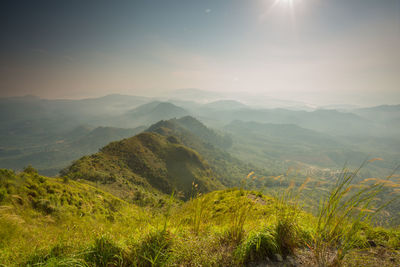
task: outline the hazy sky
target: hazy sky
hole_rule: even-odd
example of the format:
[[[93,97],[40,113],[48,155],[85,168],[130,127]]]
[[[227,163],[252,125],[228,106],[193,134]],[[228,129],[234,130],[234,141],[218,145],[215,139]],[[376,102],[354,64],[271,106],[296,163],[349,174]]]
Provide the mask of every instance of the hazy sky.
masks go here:
[[[182,88],[197,88],[221,92],[236,91],[282,98],[327,103],[362,103],[367,104],[400,103],[400,0],[259,0],[201,0],[85,1],[81,0],[49,1],[14,1],[0,1],[0,84],[1,96],[33,94],[48,98],[77,98],[115,93],[146,95]]]

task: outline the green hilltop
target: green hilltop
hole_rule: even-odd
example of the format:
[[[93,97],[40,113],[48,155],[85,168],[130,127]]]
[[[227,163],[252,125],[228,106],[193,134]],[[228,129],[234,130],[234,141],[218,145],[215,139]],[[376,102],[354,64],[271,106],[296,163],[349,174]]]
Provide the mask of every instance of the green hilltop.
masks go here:
[[[86,156],[76,161],[69,167],[62,171],[62,175],[76,180],[80,179],[102,184],[107,186],[111,191],[123,198],[129,200],[135,200],[141,192],[151,191],[155,194],[171,194],[174,190],[185,199],[189,198],[192,187],[192,183],[196,183],[202,192],[206,192],[223,188],[222,184],[217,180],[210,167],[196,151],[181,144],[176,138],[163,136],[159,134],[146,132],[121,141],[113,142],[103,148],[97,153],[90,156]]]

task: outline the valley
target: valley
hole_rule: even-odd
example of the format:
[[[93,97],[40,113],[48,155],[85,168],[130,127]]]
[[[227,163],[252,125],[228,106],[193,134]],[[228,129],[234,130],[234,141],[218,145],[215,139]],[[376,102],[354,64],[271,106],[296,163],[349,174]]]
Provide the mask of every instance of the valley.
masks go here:
[[[368,111],[360,110],[358,115],[324,111],[256,110],[234,101],[223,101],[179,107],[175,101],[166,102],[137,98],[143,102],[150,101],[133,109],[116,96],[105,102],[109,98],[91,99],[93,110],[77,117],[73,114],[77,104],[56,107],[61,112],[48,111],[19,115],[17,111],[7,110],[13,121],[2,120],[2,149],[0,155],[0,200],[1,248],[0,258],[5,265],[52,266],[110,266],[213,265],[232,266],[251,265],[255,262],[274,265],[285,264],[291,266],[306,264],[315,265],[327,255],[317,253],[320,231],[328,231],[344,212],[351,212],[355,217],[338,229],[349,247],[342,247],[333,254],[344,264],[375,264],[377,260],[386,266],[398,261],[399,233],[397,229],[400,218],[398,194],[399,176],[395,168],[398,157],[396,127],[392,126],[383,134],[378,127],[367,130],[382,121],[358,117]],[[333,221],[321,226],[324,214],[316,203],[330,203],[336,189],[341,193],[338,201],[345,206],[334,211]],[[320,122],[332,120],[332,116],[342,120],[344,115],[354,127],[345,132],[332,131],[328,124]],[[361,256],[369,249],[372,254],[378,242],[385,253],[393,254],[389,260]],[[45,100],[26,98],[15,100],[16,105],[27,102],[36,107]],[[385,107],[382,112],[391,112],[398,107]],[[356,219],[366,217],[371,212],[377,213],[369,219]],[[328,246],[337,246],[336,236]],[[29,240],[35,244],[27,250]],[[353,139],[365,130],[363,137]],[[40,232],[43,227],[47,229],[45,235]],[[357,232],[347,231],[357,226]]]

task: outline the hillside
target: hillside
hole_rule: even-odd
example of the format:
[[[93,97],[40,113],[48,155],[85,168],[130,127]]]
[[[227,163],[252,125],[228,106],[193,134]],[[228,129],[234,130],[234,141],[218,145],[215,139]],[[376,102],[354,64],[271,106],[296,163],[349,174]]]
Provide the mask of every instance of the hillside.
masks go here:
[[[81,125],[61,134],[54,135],[53,137],[31,146],[23,142],[19,144],[14,144],[10,143],[0,147],[0,167],[5,168],[12,168],[16,170],[20,170],[24,167],[30,164],[38,168],[40,173],[50,175],[56,175],[61,169],[66,167],[74,160],[84,155],[97,152],[102,147],[113,141],[119,140],[128,137],[130,137],[144,130],[146,127],[140,127],[129,129],[110,127],[93,127]]]
[[[368,158],[373,157],[378,157],[384,159],[372,165],[368,166],[362,170],[366,175],[379,176],[383,173],[388,174],[395,169],[398,164],[397,159],[399,157],[398,148],[398,138],[392,138],[361,136],[338,136],[331,133],[327,133],[313,130],[294,124],[272,123],[263,123],[251,121],[245,121],[235,120],[223,127],[223,130],[231,135],[233,146],[227,150],[230,152],[236,152],[239,159],[251,162],[257,166],[264,166],[271,170],[280,164],[279,162],[286,162],[286,170],[292,166],[304,165],[300,168],[308,168],[311,164],[311,168],[329,169],[334,170],[340,169],[346,164],[353,167],[357,167]],[[280,172],[286,172],[282,168]]]
[[[238,101],[232,100],[218,100],[220,101],[216,101],[209,103],[205,104],[201,106],[201,110],[204,112],[212,110],[236,110],[241,109],[248,108],[247,106]]]
[[[197,152],[183,145],[175,137],[167,137],[154,133],[143,133],[136,136],[116,142],[111,143],[100,150],[100,152],[90,156],[86,156],[76,161],[69,167],[62,171],[62,175],[75,179],[81,179],[103,184],[106,189],[123,198],[132,201],[136,200],[144,192],[152,192],[156,196],[161,193],[171,194],[174,189],[181,197],[185,199],[189,198],[192,190],[192,183],[196,183],[201,192],[208,192],[223,187],[219,181],[217,181],[213,172],[209,166]]]
[[[340,266],[391,266],[400,264],[400,235],[398,231],[372,227],[365,223],[354,235],[344,230],[351,226],[351,220],[341,220],[340,228],[344,235],[337,242],[330,239],[328,245],[333,245],[338,247],[320,255],[315,253],[322,247],[313,241],[318,240],[320,231],[326,231],[317,226],[317,218],[301,210],[298,202],[286,195],[282,195],[277,198],[263,195],[259,192],[234,189],[215,191],[201,196],[197,190],[189,201],[183,203],[172,200],[165,203],[163,208],[140,208],[84,183],[64,179],[43,177],[37,174],[34,169],[28,168],[23,172],[17,174],[8,170],[0,170],[0,264],[7,266],[212,266],[252,266],[257,265],[280,266],[317,266],[317,259],[332,258],[343,248],[349,248],[340,260]],[[345,247],[341,240],[350,241],[350,246]]]
[[[222,135],[207,127],[195,118],[188,116],[178,119],[173,119],[165,121],[161,121],[151,126],[147,131],[157,133],[166,136],[173,136],[185,145],[197,151],[206,160],[221,182],[226,186],[238,186],[243,178],[252,171],[257,171],[257,173],[265,175],[270,175],[271,173],[264,169],[256,167],[250,163],[246,163],[236,158],[226,151],[232,144],[232,140],[230,136],[226,134]]]
[[[99,228],[104,227],[112,222],[118,221],[126,216],[125,214],[135,214],[139,209],[114,196],[90,185],[64,179],[45,177],[37,174],[36,170],[28,166],[24,172],[16,173],[10,170],[0,169],[0,265],[10,266],[19,265],[28,266],[26,262],[29,258],[33,259],[35,254],[41,253],[41,249],[48,246],[55,246],[57,242],[68,242],[70,248],[77,248],[84,242],[90,242],[92,238],[88,233],[93,234],[99,230],[93,228],[90,230],[89,226],[95,224]]]
[[[239,121],[234,121],[223,128],[231,134],[234,141],[234,145],[231,150],[241,152],[237,155],[242,159],[252,160],[257,164],[268,164],[269,160],[287,160],[302,162],[306,164],[312,164],[324,167],[341,167],[343,157],[338,156],[340,162],[336,162],[335,159],[330,158],[330,153],[344,150],[345,146],[335,138],[333,136],[308,129],[292,124],[283,124],[263,123]],[[359,161],[359,157],[354,160],[358,165]]]
[[[135,127],[141,125],[150,125],[156,122],[161,120],[165,120],[188,115],[190,113],[182,108],[173,104],[168,102],[163,102],[155,101],[140,106],[134,109],[128,111],[123,115],[112,118],[109,122],[110,125],[120,127],[126,127],[127,125],[130,127]]]

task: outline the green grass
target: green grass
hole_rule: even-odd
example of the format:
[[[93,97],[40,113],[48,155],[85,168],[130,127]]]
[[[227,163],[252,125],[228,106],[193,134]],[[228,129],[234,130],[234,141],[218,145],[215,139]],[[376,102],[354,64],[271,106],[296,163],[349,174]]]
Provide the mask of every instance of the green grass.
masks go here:
[[[353,172],[345,170],[341,173],[336,183],[321,202],[314,234],[312,248],[316,261],[319,266],[329,266],[341,263],[346,255],[355,247],[366,247],[368,244],[365,238],[360,238],[360,234],[365,224],[370,224],[373,217],[389,203],[387,202],[377,202],[377,196],[384,191],[384,182],[379,182],[371,184],[357,184],[355,182],[359,169]]]
[[[162,207],[140,206],[126,202],[93,186],[75,181],[44,177],[31,170],[20,173],[4,170],[0,170],[0,187],[3,193],[3,198],[0,202],[0,264],[7,266],[174,266],[240,266],[274,259],[276,253],[283,256],[296,255],[297,251],[310,248],[315,252],[320,248],[341,253],[340,260],[345,262],[348,253],[355,253],[366,246],[377,246],[393,250],[400,249],[400,230],[372,226],[365,216],[359,219],[359,211],[354,207],[371,208],[361,202],[364,193],[375,192],[354,188],[351,193],[342,194],[347,188],[343,183],[347,178],[338,182],[321,206],[322,212],[316,217],[303,210],[295,188],[290,188],[283,193],[273,197],[264,195],[259,192],[240,189],[228,189],[202,194],[194,193],[192,199],[186,202],[176,202],[172,194]],[[345,240],[351,240],[351,246],[345,252],[343,245]],[[341,207],[352,207],[352,212],[348,213]],[[342,218],[351,213],[353,220]],[[341,194],[343,198],[338,199],[334,197]],[[325,251],[320,249],[322,258]],[[354,193],[358,198],[352,198]]]

